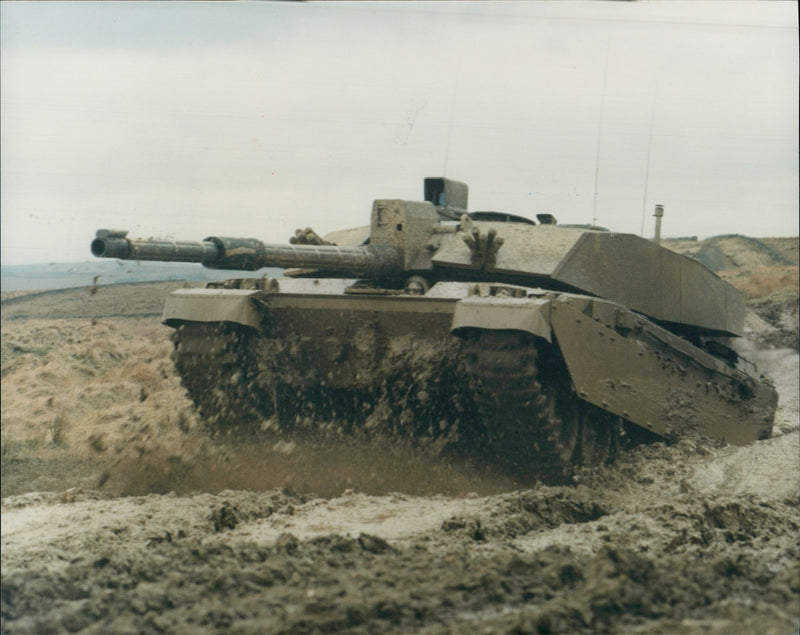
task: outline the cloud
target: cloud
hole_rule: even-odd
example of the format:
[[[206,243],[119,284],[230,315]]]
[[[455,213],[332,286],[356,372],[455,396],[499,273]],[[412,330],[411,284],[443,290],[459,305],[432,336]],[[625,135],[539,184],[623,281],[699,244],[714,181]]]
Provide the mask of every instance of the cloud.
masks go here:
[[[590,222],[595,212],[601,225],[636,233],[655,202],[667,204],[666,233],[706,235],[731,231],[756,235],[797,233],[797,77],[796,18],[772,5],[757,18],[738,8],[729,14],[712,4],[682,12],[658,3],[600,9],[581,3],[327,5],[135,3],[3,6],[2,107],[2,263],[64,259],[83,259],[86,244],[99,226],[128,227],[149,235],[201,238],[210,234],[250,235],[281,242],[298,226],[312,226],[320,232],[366,223],[373,197],[422,198],[422,177],[441,173],[470,183],[472,209],[498,209],[531,215],[546,210],[565,222]],[[724,17],[728,22],[781,20],[788,28],[701,25]]]

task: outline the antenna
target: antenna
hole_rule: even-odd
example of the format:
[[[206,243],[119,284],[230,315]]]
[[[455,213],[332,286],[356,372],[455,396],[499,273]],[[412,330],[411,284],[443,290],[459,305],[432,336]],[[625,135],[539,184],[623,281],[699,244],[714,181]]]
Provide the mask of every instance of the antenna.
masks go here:
[[[452,98],[449,124],[445,150],[444,165],[442,172],[442,176],[447,176],[447,165],[449,157],[449,151],[453,125],[455,107],[461,68],[461,61],[459,60],[453,92]]]
[[[650,124],[648,141],[648,145],[644,186],[642,218],[640,236],[644,237],[644,229],[646,209],[648,186],[650,162],[653,129],[654,125],[654,117],[657,93],[658,91],[658,83],[656,82],[651,110]]]
[[[596,213],[598,194],[599,165],[602,125],[604,114],[605,99],[608,71],[608,65],[610,49],[610,40],[607,45],[601,97],[601,104],[600,115],[598,125],[598,129],[596,155],[596,162],[594,188],[593,208],[592,227],[597,227],[597,213]]]

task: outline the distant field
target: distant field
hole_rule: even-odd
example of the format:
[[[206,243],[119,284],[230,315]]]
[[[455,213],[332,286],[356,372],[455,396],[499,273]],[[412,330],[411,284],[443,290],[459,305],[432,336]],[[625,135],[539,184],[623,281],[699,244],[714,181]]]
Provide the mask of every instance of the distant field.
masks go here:
[[[175,289],[194,286],[202,286],[202,283],[173,282],[166,282],[122,284],[92,287],[75,288],[27,293],[12,293],[10,298],[3,294],[2,305],[2,320],[22,319],[73,318],[132,317],[159,316],[162,312],[166,296]]]
[[[95,259],[90,261],[75,263],[58,263],[4,266],[0,271],[0,285],[5,299],[6,293],[22,291],[38,291],[124,283],[174,281],[204,282],[214,280],[222,280],[234,277],[260,277],[266,273],[271,276],[279,275],[280,269],[266,268],[257,272],[234,272],[209,269],[197,264],[127,261]]]

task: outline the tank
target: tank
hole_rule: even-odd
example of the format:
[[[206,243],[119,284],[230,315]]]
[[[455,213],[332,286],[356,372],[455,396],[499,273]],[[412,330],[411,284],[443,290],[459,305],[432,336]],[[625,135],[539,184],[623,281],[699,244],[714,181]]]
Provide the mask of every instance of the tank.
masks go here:
[[[510,213],[467,210],[468,186],[445,178],[426,178],[423,201],[374,200],[369,225],[320,236],[310,229],[298,230],[287,244],[267,244],[252,238],[209,237],[201,241],[131,240],[124,231],[99,230],[90,248],[94,256],[122,259],[194,262],[216,269],[255,271],[269,266],[287,269],[281,277],[240,278],[173,292],[167,299],[162,321],[174,329],[174,363],[186,390],[211,430],[290,436],[306,432],[401,439],[442,452],[454,452],[496,460],[511,471],[550,480],[567,479],[576,467],[610,462],[626,445],[644,440],[673,440],[695,434],[734,444],[744,444],[770,436],[777,400],[775,389],[732,347],[732,339],[743,335],[745,303],[740,293],[702,264],[641,237],[581,226],[559,225],[551,214],[539,214],[536,221]]]

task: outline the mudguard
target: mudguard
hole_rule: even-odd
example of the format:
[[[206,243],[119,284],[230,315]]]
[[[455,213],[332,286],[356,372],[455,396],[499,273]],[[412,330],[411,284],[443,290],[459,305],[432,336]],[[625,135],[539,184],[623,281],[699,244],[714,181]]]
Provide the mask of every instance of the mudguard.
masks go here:
[[[263,292],[255,289],[224,289],[204,288],[202,289],[180,289],[173,292],[167,297],[162,319],[166,325],[175,326],[185,321],[198,322],[230,322],[258,329],[261,323],[262,315],[252,299],[257,296],[264,296]]]
[[[455,306],[451,331],[457,335],[465,329],[508,330],[517,330],[526,332],[550,342],[552,335],[550,320],[550,308],[551,300],[547,298],[511,298],[479,297],[475,296],[461,300]]]

